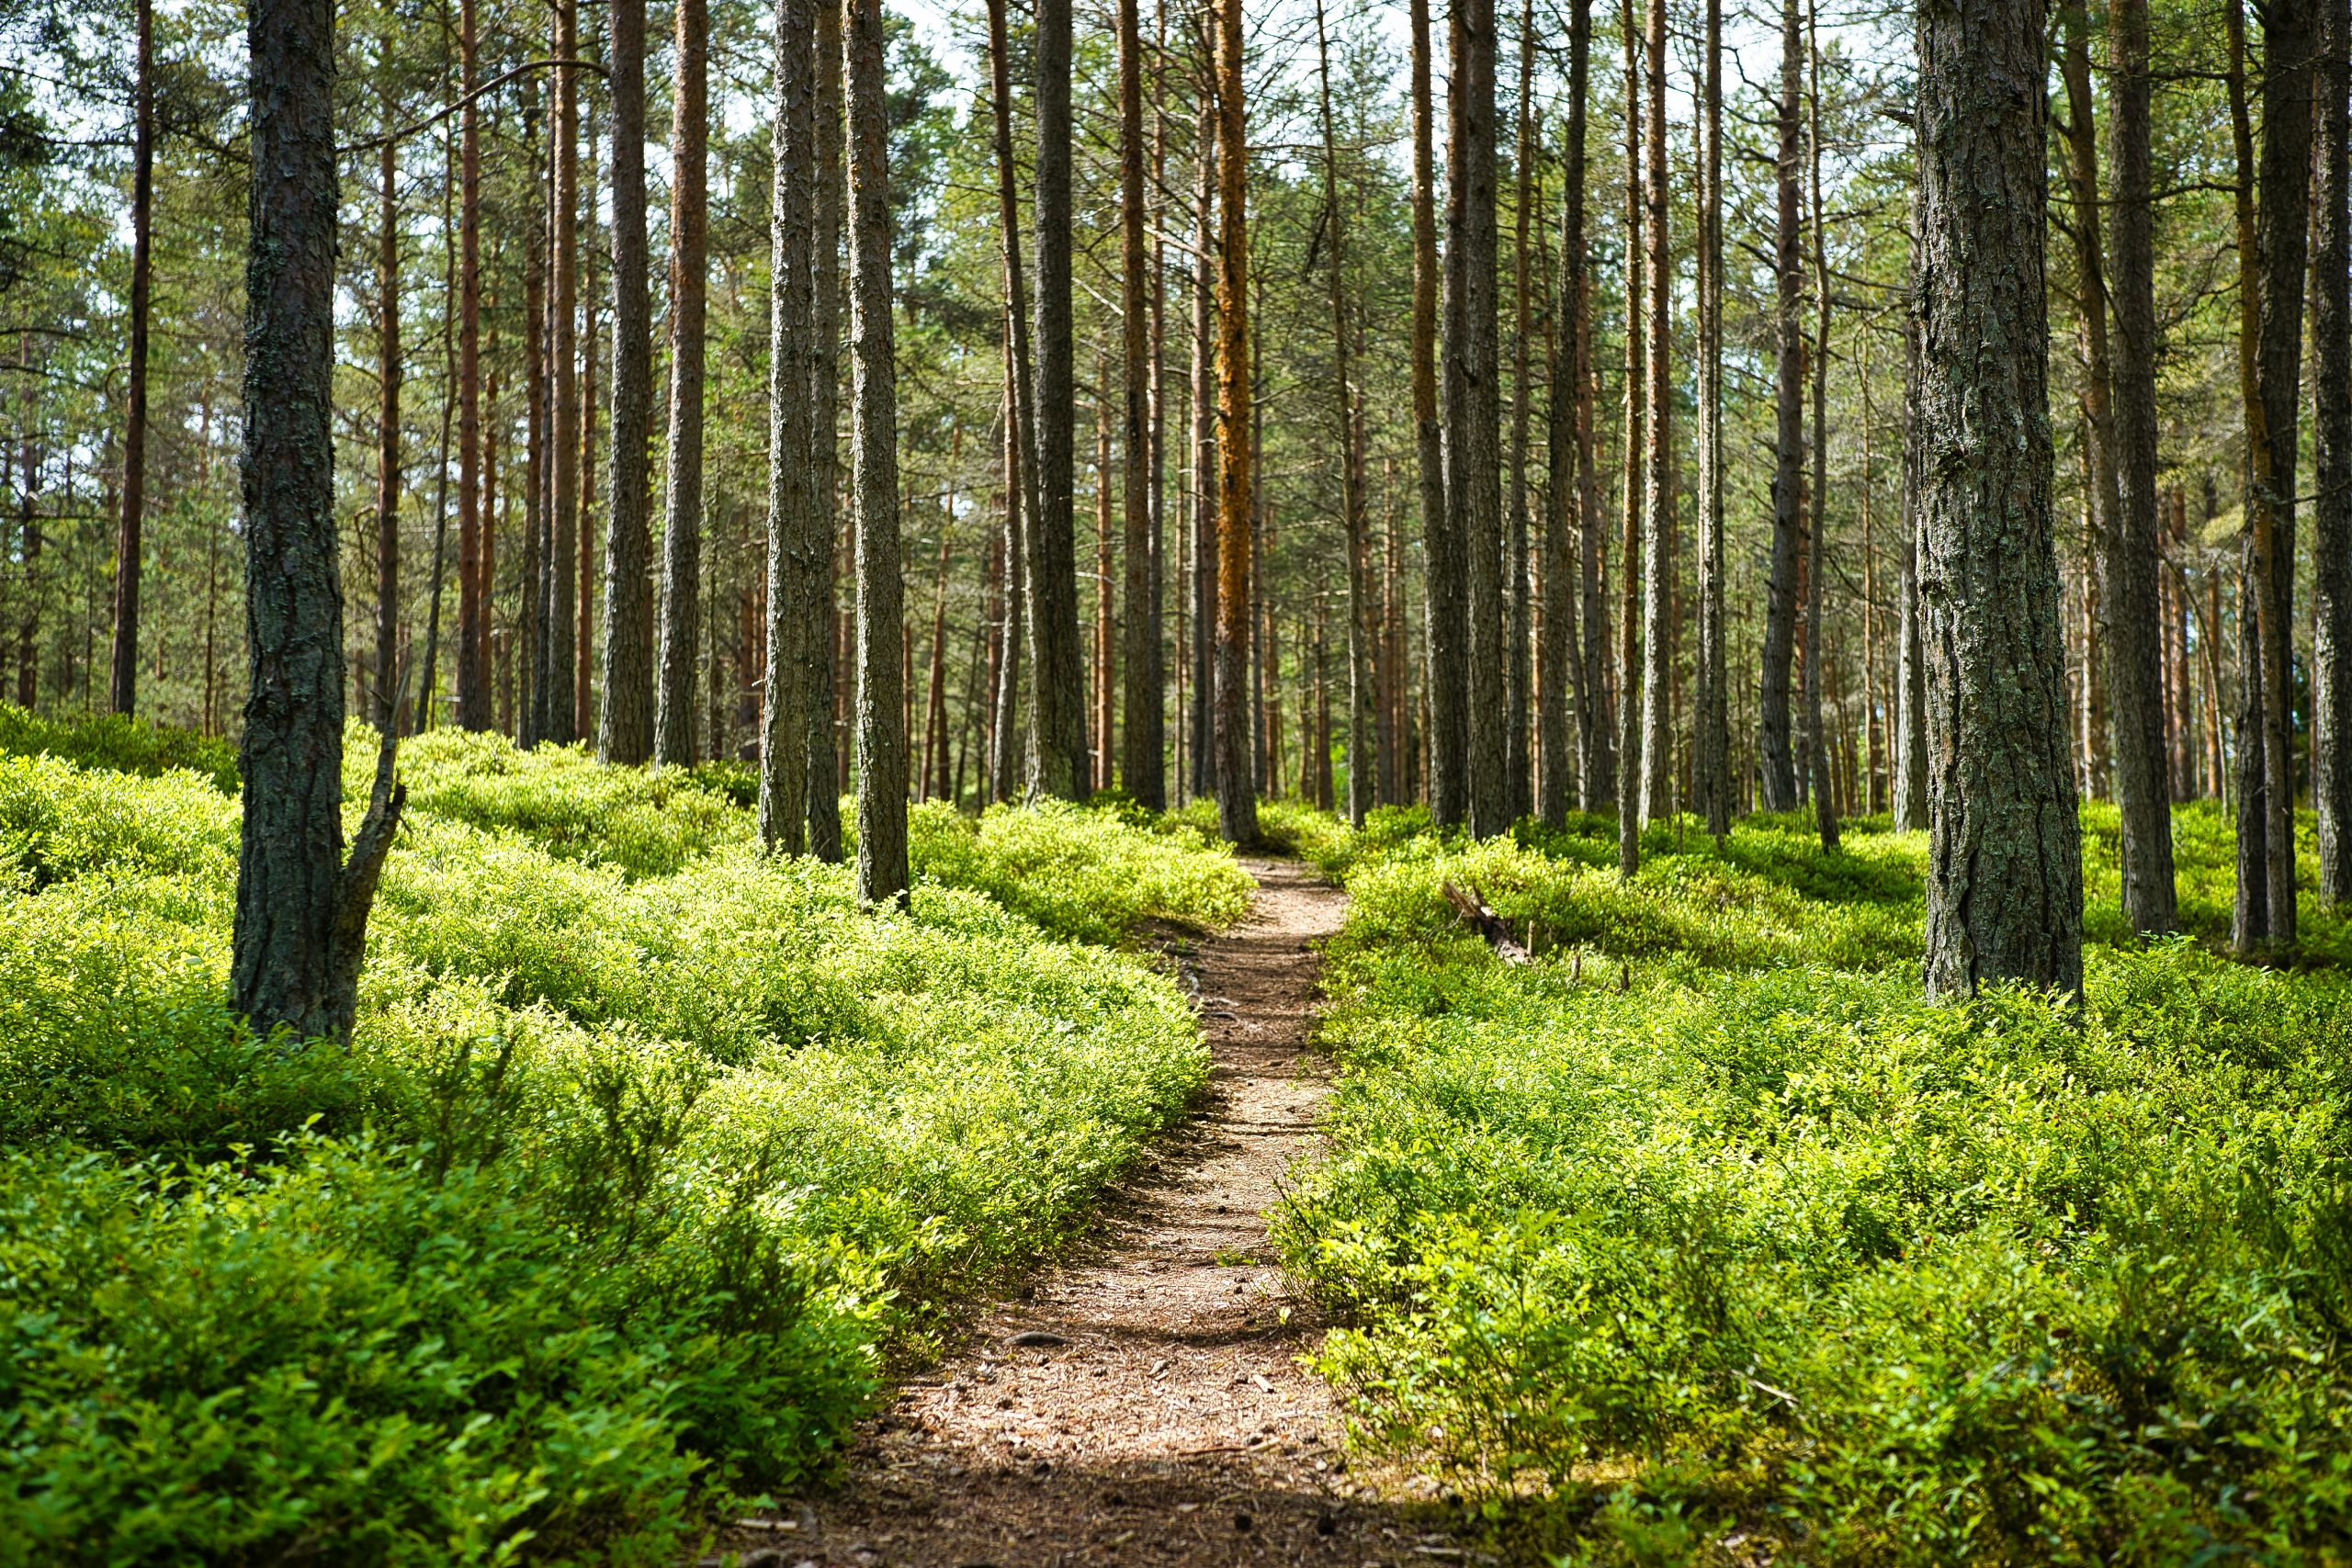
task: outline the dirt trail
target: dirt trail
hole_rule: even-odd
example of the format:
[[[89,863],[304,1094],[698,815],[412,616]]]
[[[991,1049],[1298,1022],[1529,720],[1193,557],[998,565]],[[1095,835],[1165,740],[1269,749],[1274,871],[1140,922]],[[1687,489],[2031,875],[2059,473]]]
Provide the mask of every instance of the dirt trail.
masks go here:
[[[777,1568],[1028,1568],[1033,1565],[1380,1564],[1461,1561],[1462,1550],[1348,1473],[1329,1389],[1295,1362],[1321,1336],[1308,1305],[1287,1292],[1267,1246],[1265,1219],[1295,1159],[1311,1147],[1327,1087],[1323,1060],[1305,1051],[1317,964],[1310,944],[1338,930],[1345,897],[1290,863],[1245,862],[1261,887],[1249,918],[1186,962],[1216,1066],[1201,1115],[1161,1147],[1156,1161],[1106,1213],[1096,1242],[1021,1293],[981,1313],[968,1340],[863,1430],[845,1483],[729,1534],[726,1548]]]

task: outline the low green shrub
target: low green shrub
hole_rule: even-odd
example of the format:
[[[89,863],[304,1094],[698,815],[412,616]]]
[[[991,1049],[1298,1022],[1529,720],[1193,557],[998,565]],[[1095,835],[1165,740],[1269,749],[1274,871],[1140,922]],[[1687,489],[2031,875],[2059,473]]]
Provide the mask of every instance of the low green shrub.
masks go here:
[[[1918,836],[1852,823],[1843,854],[1822,856],[1802,822],[1764,819],[1736,827],[1726,850],[1653,826],[1641,875],[1620,884],[1601,826],[1449,848],[1424,835],[1352,857],[1351,919],[1330,952],[1329,1038],[1342,1060],[1330,1160],[1300,1185],[1276,1225],[1283,1254],[1347,1323],[1323,1351],[1363,1442],[1424,1461],[1491,1501],[1548,1497],[1547,1508],[1505,1510],[1577,1562],[1739,1562],[1752,1553],[1816,1563],[2335,1562],[2352,1532],[2352,988],[2333,973],[2283,974],[2235,965],[2187,941],[2093,948],[2080,1011],[2020,993],[1938,1009],[1919,998]],[[1504,967],[1449,912],[1444,882],[1475,886],[1538,952],[1533,964]]]
[[[235,745],[221,738],[153,725],[144,718],[119,715],[65,716],[44,716],[0,702],[0,756],[51,756],[81,768],[130,773],[151,778],[178,769],[202,775],[220,793],[234,795],[241,785]]]

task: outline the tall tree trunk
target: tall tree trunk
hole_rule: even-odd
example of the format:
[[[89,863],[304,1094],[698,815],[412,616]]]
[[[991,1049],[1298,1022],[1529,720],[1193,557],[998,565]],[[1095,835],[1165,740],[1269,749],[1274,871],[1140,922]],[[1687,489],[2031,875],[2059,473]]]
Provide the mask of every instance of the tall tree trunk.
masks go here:
[[[1337,145],[1331,103],[1328,36],[1322,0],[1317,0],[1316,13],[1320,116],[1323,139],[1325,220],[1329,238],[1329,302],[1332,314],[1336,454],[1340,470],[1342,515],[1348,567],[1349,620],[1346,648],[1349,664],[1348,812],[1350,821],[1360,825],[1374,803],[1377,743],[1374,734],[1370,613],[1367,579],[1367,521],[1352,365],[1347,288],[1345,281],[1346,235],[1339,192]]]
[[[1165,807],[1163,677],[1154,531],[1152,444],[1152,349],[1144,169],[1143,62],[1137,0],[1117,0],[1118,26],[1124,369],[1123,467],[1125,724],[1120,770],[1128,794],[1153,811]],[[1100,739],[1107,759],[1112,740],[1107,731]]]
[[[1216,777],[1215,637],[1218,621],[1217,589],[1218,556],[1216,444],[1216,321],[1213,277],[1216,241],[1214,197],[1216,186],[1216,121],[1215,94],[1210,83],[1216,66],[1212,6],[1200,6],[1201,81],[1196,128],[1194,243],[1191,272],[1193,287],[1191,392],[1192,429],[1193,604],[1193,671],[1195,694],[1192,730],[1194,795],[1213,794]]]
[[[1894,776],[1891,817],[1896,830],[1917,830],[1928,827],[1926,662],[1918,575],[1918,546],[1926,477],[1922,469],[1922,427],[1918,416],[1922,395],[1922,333],[1926,309],[1923,283],[1924,252],[1918,243],[1920,195],[1915,183],[1912,199],[1911,245],[1906,272],[1906,297],[1904,319],[1905,386],[1900,509],[1903,535],[1900,556]]]
[[[1591,0],[1571,0],[1569,117],[1564,176],[1563,310],[1569,327],[1571,349],[1566,367],[1573,379],[1579,550],[1577,592],[1580,599],[1580,700],[1578,709],[1578,806],[1588,812],[1610,809],[1617,798],[1616,725],[1608,676],[1608,615],[1603,568],[1608,527],[1600,502],[1597,454],[1596,367],[1592,353],[1591,276],[1587,252],[1588,82],[1589,73]]]
[[[1600,706],[1605,632],[1599,573],[1601,526],[1595,474],[1585,179],[1591,0],[1571,0],[1566,126],[1563,153],[1563,212],[1560,237],[1560,275],[1549,382],[1547,433],[1548,477],[1539,750],[1543,761],[1535,804],[1544,825],[1562,827],[1572,803],[1594,810],[1609,731]],[[1569,690],[1574,689],[1574,774],[1577,795],[1572,794]]]
[[[1672,421],[1675,386],[1669,373],[1672,276],[1668,228],[1670,171],[1667,164],[1665,0],[1648,0],[1645,16],[1645,434],[1648,449],[1645,470],[1643,546],[1644,557],[1641,817],[1645,820],[1667,814],[1673,806],[1676,762],[1672,700],[1678,637],[1675,614],[1677,469],[1673,453]]]
[[[1108,789],[1114,785],[1117,623],[1113,581],[1111,450],[1110,403],[1099,391],[1094,402],[1096,415],[1095,502],[1096,505],[1095,615],[1092,681],[1089,683],[1094,705],[1089,728],[1096,743],[1090,756],[1089,789]],[[1108,389],[1109,368],[1098,353],[1094,385],[1100,389]]]
[[[1503,618],[1497,270],[1495,84],[1497,48],[1493,0],[1455,0],[1450,8],[1443,362],[1445,509],[1452,543],[1462,559],[1467,667],[1464,683],[1467,818],[1474,837],[1487,837],[1508,829],[1504,766]]]
[[[2086,509],[2089,522],[2085,553],[2086,606],[2090,642],[2086,649],[2086,745],[2090,793],[2096,799],[2109,794],[2108,734],[2109,599],[2103,567],[2114,552],[2114,535],[2120,508],[2113,451],[2112,380],[2093,102],[2090,85],[2086,17],[2080,0],[2068,0],[2064,15],[2065,35],[2060,63],[2068,102],[2065,150],[2076,265],[2078,319],[2084,367],[2081,399],[2085,427]]]
[[[581,425],[576,340],[579,106],[577,71],[559,65],[555,72],[555,132],[551,235],[550,355],[553,388],[549,447],[549,525],[540,627],[546,651],[541,739],[566,745],[576,739],[574,684]],[[577,0],[554,0],[554,55],[559,61],[576,58]]]
[[[998,694],[995,792],[1001,801],[1014,796],[1015,762],[1024,772],[1030,749],[1021,743],[1020,673],[1028,639],[1031,556],[1028,536],[1037,515],[1035,435],[1028,334],[1028,303],[1023,273],[1012,128],[1013,114],[1004,0],[988,0],[994,148],[1006,302],[1005,350],[1009,380],[1006,406],[1008,640]]]
[[[1956,998],[2008,980],[2078,994],[2082,982],[2082,889],[2077,799],[2066,738],[2065,662],[2061,641],[2046,378],[2044,6],[2041,0],[1961,0],[1924,9],[1918,21],[1922,372],[1919,417],[1923,513],[1919,567],[1928,654],[1930,850],[1927,895],[1926,984],[1931,998]]]
[[[1531,296],[1531,224],[1539,187],[1536,177],[1537,150],[1532,102],[1535,41],[1533,0],[1522,0],[1518,45],[1517,122],[1515,141],[1513,375],[1508,480],[1501,527],[1502,589],[1505,600],[1504,819],[1514,823],[1533,811],[1529,755],[1532,681],[1527,468],[1530,416],[1530,340],[1537,329]]]
[[[519,699],[516,733],[517,744],[528,750],[545,739],[548,646],[542,618],[548,566],[549,365],[547,264],[549,251],[544,228],[552,208],[541,206],[542,231],[531,236],[525,265],[525,533],[517,615]],[[526,79],[524,104],[525,138],[533,154],[536,182],[544,178],[546,160],[538,138],[538,102],[535,79]]]
[[[460,728],[480,732],[493,727],[490,660],[492,581],[488,566],[481,351],[481,168],[478,23],[476,0],[460,0],[460,153],[458,335],[458,586],[456,717]]]
[[[676,0],[673,98],[669,342],[671,354],[662,576],[661,595],[654,760],[661,764],[686,764],[695,761],[695,721],[700,632],[700,558],[702,547],[704,385],[705,380],[707,219],[707,0]]]
[[[1817,4],[1808,0],[1806,26],[1811,84],[1808,108],[1809,194],[1812,215],[1815,329],[1813,341],[1811,479],[1807,527],[1808,575],[1804,680],[1806,730],[1817,834],[1825,852],[1838,848],[1838,807],[1823,716],[1823,692],[1826,634],[1824,604],[1826,560],[1826,507],[1827,465],[1826,393],[1831,301],[1821,174],[1821,59],[1817,39]]]
[[[2347,148],[2347,87],[2352,85],[2352,8],[2343,0],[2320,0],[2318,62],[2315,76],[2317,149],[2312,189],[2312,335],[2315,378],[2315,493],[2313,503],[2312,794],[2318,821],[2319,893],[2333,905],[2352,899],[2352,245],[2347,245],[2347,183],[2352,183],[2352,163]]]
[[[1039,0],[1034,44],[1037,133],[1034,200],[1037,246],[1035,487],[1037,502],[1028,529],[1031,690],[1029,787],[1031,794],[1080,799],[1087,792],[1087,728],[1075,568],[1075,408],[1072,303],[1072,28],[1069,0]]]
[[[2111,88],[2113,163],[2113,309],[2111,466],[2115,513],[2103,538],[2108,692],[2114,735],[2115,778],[2120,809],[2121,907],[2133,930],[2144,933],[2168,932],[2178,927],[2169,804],[2172,799],[2160,586],[2164,528],[2157,489],[2156,324],[2154,288],[2149,40],[2145,0],[2109,0],[2109,47],[2115,67]],[[2071,108],[2078,141],[2086,136],[2090,118],[2086,60],[2078,67],[2070,46],[2067,72],[2070,106],[2082,81],[2081,107]],[[2086,243],[2095,244],[2095,206],[2086,207],[2080,194],[2096,195],[2095,181],[2077,196],[2077,224]],[[2089,169],[2089,147],[2080,160]]]
[[[808,547],[812,564],[813,626],[810,654],[807,824],[808,852],[830,864],[844,858],[839,796],[847,785],[847,762],[839,744],[850,722],[836,671],[850,658],[849,627],[842,613],[836,588],[843,528],[839,510],[837,436],[841,382],[842,227],[845,206],[843,126],[844,39],[842,0],[817,0],[815,39],[818,63],[813,101],[814,200],[811,408],[807,424],[809,501]]]
[[[348,1041],[356,1016],[357,978],[375,884],[403,806],[388,735],[371,802],[346,863],[342,830],[343,626],[333,473],[332,387],[337,191],[333,119],[334,7],[327,0],[254,0],[248,21],[251,144],[243,461],[249,682],[240,754],[243,807],[231,973],[231,1009],[257,1032]]]
[[[868,904],[906,904],[909,887],[907,739],[904,716],[903,613],[899,513],[891,227],[888,170],[889,130],[881,0],[854,0],[848,11],[850,281],[856,604],[858,772],[857,873],[860,897]]]
[[[1218,416],[1218,592],[1216,660],[1216,789],[1220,833],[1236,845],[1254,845],[1260,837],[1249,722],[1244,705],[1254,603],[1250,588],[1254,519],[1251,429],[1254,406],[1250,359],[1244,37],[1240,0],[1216,0],[1216,106],[1219,231],[1216,256]]]
[[[1722,97],[1722,0],[1706,0],[1700,92],[1702,118],[1699,185],[1700,434],[1699,438],[1699,649],[1695,684],[1694,805],[1719,842],[1727,834],[1732,804],[1728,718],[1723,416]]]
[[[379,224],[377,266],[378,384],[378,463],[374,536],[376,621],[371,719],[380,733],[391,734],[399,725],[399,507],[402,359],[401,341],[399,218],[396,141],[390,136],[397,117],[390,88],[392,46],[389,35],[379,41],[379,107],[386,135],[379,152]],[[118,641],[118,711],[130,711],[125,679],[135,679],[135,660],[127,673],[122,667]],[[144,424],[144,384],[139,391],[141,424]],[[135,579],[130,609],[135,636]],[[430,703],[429,689],[419,699]]]
[[[1167,447],[1170,415],[1167,344],[1167,260],[1165,238],[1170,191],[1167,184],[1168,119],[1168,0],[1155,0],[1155,37],[1153,46],[1152,167],[1146,189],[1148,231],[1149,235],[1148,486],[1148,584],[1144,610],[1151,623],[1145,651],[1151,698],[1142,720],[1159,726],[1159,744],[1146,765],[1159,768],[1158,801],[1164,808],[1169,797],[1168,660],[1166,629],[1167,550]],[[1175,760],[1178,792],[1182,790],[1182,610],[1178,610],[1179,714]]]
[[[816,506],[810,427],[814,410],[816,106],[818,75],[834,66],[815,47],[818,9],[830,0],[778,0],[775,32],[769,439],[769,510],[765,565],[765,695],[761,716],[759,822],[762,840],[770,850],[797,855],[807,848],[809,795],[831,787],[830,776],[813,776],[809,762],[814,647],[831,629],[818,624],[821,586],[812,536]]]
[[[1763,637],[1759,728],[1759,794],[1766,811],[1792,811],[1798,803],[1790,692],[1797,615],[1797,581],[1804,525],[1802,509],[1804,418],[1800,191],[1803,124],[1800,116],[1804,56],[1799,0],[1782,0],[1781,74],[1778,111],[1776,240],[1776,462],[1772,482],[1773,528]]]
[[[645,143],[645,0],[611,0],[613,347],[610,431],[611,466],[605,548],[602,676],[603,700],[598,727],[598,756],[608,762],[641,764],[653,755],[654,677],[649,513],[651,400],[650,323]]]
[[[1431,45],[1428,0],[1411,0],[1412,188],[1414,284],[1410,355],[1424,554],[1425,650],[1430,716],[1428,795],[1433,816],[1441,827],[1456,825],[1468,819],[1468,695],[1467,555],[1456,518],[1450,513],[1451,486],[1446,468],[1446,425],[1441,418],[1437,358],[1439,282],[1431,89]]]
[[[1640,784],[1641,730],[1640,616],[1642,476],[1646,454],[1642,433],[1648,408],[1642,389],[1645,377],[1643,256],[1641,40],[1634,28],[1632,0],[1620,0],[1620,32],[1623,51],[1624,161],[1624,396],[1623,429],[1619,604],[1617,619],[1618,751],[1623,771],[1617,802],[1621,875],[1629,879],[1638,871],[1642,798]]]
[[[594,517],[597,464],[599,303],[603,296],[596,280],[596,194],[600,187],[594,101],[591,99],[583,111],[584,188],[588,194],[587,241],[581,258],[580,410],[579,497],[577,513],[573,663],[571,684],[574,739],[587,740],[595,728],[593,686],[596,535]]]
[[[1005,506],[1001,547],[1005,584],[1001,637],[1001,657],[995,682],[989,791],[994,801],[1010,801],[1015,795],[1023,750],[1019,744],[1021,658],[1025,630],[1025,556],[1022,525],[1025,501],[1025,479],[1018,411],[1021,384],[1012,344],[1020,319],[1017,307],[1008,306],[1005,339],[1005,385],[1003,394]]]
[[[132,233],[133,244],[129,330],[129,357],[120,513],[116,551],[109,703],[111,712],[127,715],[135,712],[145,485],[145,450],[148,402],[147,370],[152,265],[153,172],[155,132],[153,0],[138,0],[133,148]],[[393,155],[389,141],[383,153],[388,169]]]

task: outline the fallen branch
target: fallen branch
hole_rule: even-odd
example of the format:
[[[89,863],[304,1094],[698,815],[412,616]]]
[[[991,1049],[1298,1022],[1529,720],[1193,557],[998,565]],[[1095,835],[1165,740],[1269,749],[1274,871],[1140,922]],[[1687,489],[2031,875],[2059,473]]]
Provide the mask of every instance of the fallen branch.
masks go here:
[[[1516,939],[1508,924],[1488,907],[1474,888],[1467,890],[1449,880],[1443,886],[1444,896],[1462,919],[1486,941],[1503,963],[1510,965],[1522,965],[1531,962],[1531,953]]]

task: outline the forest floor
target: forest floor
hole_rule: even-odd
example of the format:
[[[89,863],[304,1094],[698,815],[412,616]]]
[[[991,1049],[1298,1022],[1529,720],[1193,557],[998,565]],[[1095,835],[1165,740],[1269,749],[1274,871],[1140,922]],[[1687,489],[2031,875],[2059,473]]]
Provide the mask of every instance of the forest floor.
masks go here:
[[[1322,1337],[1316,1312],[1272,1263],[1265,1223],[1295,1161],[1317,1147],[1329,1064],[1307,1046],[1318,963],[1314,943],[1338,931],[1347,898],[1295,863],[1250,861],[1260,890],[1245,920],[1179,957],[1196,998],[1215,1067],[1202,1108],[1104,1213],[1087,1243],[1045,1275],[973,1314],[963,1339],[862,1428],[841,1482],[730,1530],[723,1551],[777,1568],[1046,1568],[1049,1565],[1422,1564],[1480,1556],[1441,1529],[1434,1510],[1401,1475],[1351,1473],[1330,1388],[1299,1361]]]

